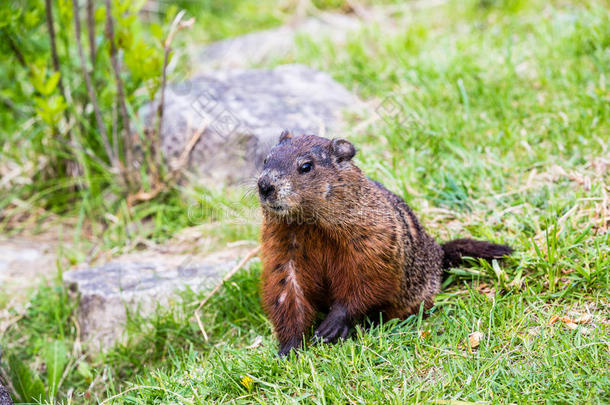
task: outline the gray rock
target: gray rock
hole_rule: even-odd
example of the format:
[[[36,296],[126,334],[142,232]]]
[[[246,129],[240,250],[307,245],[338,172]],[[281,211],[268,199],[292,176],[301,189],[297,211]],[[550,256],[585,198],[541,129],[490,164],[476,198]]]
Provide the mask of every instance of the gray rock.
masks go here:
[[[213,71],[176,85],[167,88],[163,126],[161,131],[163,152],[171,166],[176,162],[195,133],[204,131],[191,153],[189,165],[201,180],[212,179],[216,182],[234,183],[247,182],[253,178],[264,157],[277,140],[283,128],[298,133],[310,133],[323,134],[328,131],[340,131],[342,111],[359,105],[359,100],[327,74],[302,65],[284,65],[271,69]],[[148,127],[153,126],[156,118],[156,104],[149,104],[140,111],[141,116]]]
[[[13,405],[13,402],[11,398],[10,394],[7,389],[0,384],[0,405]]]
[[[150,258],[146,260],[133,261],[133,256],[115,260],[104,265],[73,270],[64,273],[64,281],[80,295],[78,314],[82,340],[88,342],[91,351],[103,351],[122,339],[128,311],[145,317],[153,314],[159,306],[166,306],[178,297],[178,293],[188,288],[198,293],[214,287],[228,270],[236,264],[235,260],[222,257],[201,259],[197,261],[186,255]]]
[[[356,18],[342,14],[330,13],[323,13],[316,17],[309,17],[295,24],[285,25],[277,28],[255,32],[221,41],[216,42],[201,49],[197,48],[190,50],[191,57],[195,62],[194,70],[198,72],[216,69],[226,69],[243,68],[281,57],[294,51],[296,38],[300,36],[306,36],[318,41],[327,40],[337,44],[344,43],[350,35],[362,27],[361,21]]]

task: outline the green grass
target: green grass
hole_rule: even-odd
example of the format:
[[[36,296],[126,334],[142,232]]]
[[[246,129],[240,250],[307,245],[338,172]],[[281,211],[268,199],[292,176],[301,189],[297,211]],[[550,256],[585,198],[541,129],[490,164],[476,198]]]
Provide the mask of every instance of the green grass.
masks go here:
[[[551,402],[598,402],[608,392],[609,372],[597,366],[608,363],[607,328],[600,328],[585,337],[581,330],[570,331],[558,324],[548,328],[547,322],[552,314],[563,309],[536,296],[533,291],[506,294],[491,300],[472,290],[467,290],[434,310],[429,318],[414,317],[401,323],[394,321],[375,328],[358,328],[352,337],[340,345],[311,347],[297,356],[284,361],[277,359],[275,343],[270,337],[266,323],[255,315],[261,311],[253,299],[248,313],[239,313],[231,319],[221,319],[238,335],[231,338],[225,333],[219,337],[217,347],[204,353],[198,348],[172,358],[171,365],[134,380],[134,385],[160,387],[164,390],[146,388],[133,391],[122,397],[123,402],[152,403],[189,398],[195,403],[240,401],[253,402],[294,402],[302,399],[312,403],[390,403],[421,402],[437,399],[471,401],[527,402],[544,399]],[[467,349],[468,333],[479,330],[485,334],[478,349]],[[256,271],[247,278],[241,278],[236,282],[255,291]],[[262,346],[254,349],[246,348],[259,333],[263,334]],[[235,311],[234,305],[227,305],[226,310]]]
[[[45,357],[49,342],[60,341],[67,345],[70,362],[58,396],[61,403],[93,403],[115,396],[109,403],[381,403],[452,401],[503,403],[607,403],[610,398],[610,106],[610,15],[608,2],[497,1],[449,1],[434,7],[394,9],[395,27],[371,24],[341,46],[300,37],[298,49],[275,63],[302,62],[326,71],[369,103],[365,111],[352,117],[345,134],[358,145],[357,161],[365,172],[405,198],[432,235],[443,240],[465,235],[507,243],[516,248],[515,255],[501,264],[474,263],[454,270],[430,315],[372,327],[359,327],[343,345],[309,346],[296,357],[278,361],[273,331],[260,306],[258,288],[259,262],[234,277],[206,306],[203,322],[210,341],[204,340],[192,316],[199,298],[187,293],[183,302],[161,310],[155,319],[132,319],[128,342],[100,356],[87,356],[79,367],[76,362],[83,353],[76,339],[75,300],[61,287],[41,287],[23,318],[0,337],[6,356],[14,356],[40,375],[48,388]],[[133,249],[137,238],[126,238],[125,228],[141,238],[162,241],[193,222],[183,214],[192,205],[251,208],[257,204],[251,193],[243,200],[244,190],[206,190],[183,187],[132,212],[98,194],[83,196],[82,226],[98,230],[104,248]],[[256,238],[257,226],[219,224],[216,229],[218,246],[232,240]],[[253,13],[246,4],[222,13],[228,36],[237,20]],[[483,333],[479,347],[469,350],[467,336],[474,331]],[[274,25],[287,16],[260,15],[261,27]],[[590,320],[573,328],[556,316],[573,320],[590,313]],[[399,113],[377,113],[387,101],[397,104]],[[113,223],[98,216],[106,209],[117,214]],[[216,216],[205,214],[195,222],[214,223]],[[72,252],[74,262],[83,254]]]

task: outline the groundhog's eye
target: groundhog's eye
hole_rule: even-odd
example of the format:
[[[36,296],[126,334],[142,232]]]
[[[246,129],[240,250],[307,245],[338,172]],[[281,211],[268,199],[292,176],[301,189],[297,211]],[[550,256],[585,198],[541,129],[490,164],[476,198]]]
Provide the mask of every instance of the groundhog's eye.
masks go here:
[[[268,158],[265,158],[263,162],[263,164],[266,164],[268,160]]]
[[[311,162],[307,162],[302,164],[301,165],[298,169],[299,173],[306,173],[310,171],[311,171],[312,167],[313,167]]]

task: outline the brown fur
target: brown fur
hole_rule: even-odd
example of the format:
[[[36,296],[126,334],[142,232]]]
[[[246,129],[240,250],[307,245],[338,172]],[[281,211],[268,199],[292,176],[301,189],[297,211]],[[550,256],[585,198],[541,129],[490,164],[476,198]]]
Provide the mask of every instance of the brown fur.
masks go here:
[[[380,184],[367,178],[351,160],[355,152],[353,145],[345,140],[330,140],[314,136],[293,137],[284,131],[278,145],[269,153],[259,180],[259,193],[263,209],[262,246],[263,269],[262,278],[262,303],[276,330],[282,355],[301,345],[303,336],[312,325],[318,312],[329,313],[315,333],[318,338],[327,342],[346,337],[350,325],[365,316],[403,319],[418,312],[421,304],[428,310],[433,304],[435,295],[440,291],[444,259],[446,264],[455,265],[463,255],[478,257],[477,247],[487,247],[485,258],[499,257],[510,252],[510,248],[466,239],[459,243],[449,242],[450,255],[427,234],[407,204]]]

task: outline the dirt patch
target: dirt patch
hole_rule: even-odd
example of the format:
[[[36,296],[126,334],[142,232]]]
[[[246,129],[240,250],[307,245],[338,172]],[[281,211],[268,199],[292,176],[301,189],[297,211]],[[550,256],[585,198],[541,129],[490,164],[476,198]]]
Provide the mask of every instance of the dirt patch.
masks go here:
[[[26,299],[41,280],[54,276],[57,269],[57,257],[58,243],[43,237],[19,237],[8,239],[0,239],[0,295],[9,298],[11,302]]]

